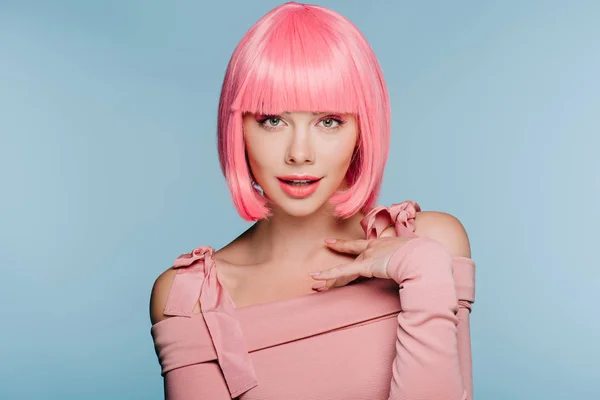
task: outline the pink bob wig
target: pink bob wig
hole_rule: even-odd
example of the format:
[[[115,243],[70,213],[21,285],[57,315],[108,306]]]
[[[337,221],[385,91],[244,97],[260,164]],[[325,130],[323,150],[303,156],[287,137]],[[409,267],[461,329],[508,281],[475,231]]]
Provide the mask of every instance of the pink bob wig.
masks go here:
[[[303,111],[348,113],[356,116],[359,130],[357,149],[346,176],[349,189],[337,192],[329,199],[338,217],[346,218],[361,210],[366,212],[374,206],[380,191],[384,168],[387,160],[390,137],[390,110],[388,93],[378,61],[367,41],[355,25],[339,14],[323,7],[289,2],[273,9],[250,28],[234,51],[227,68],[220,97],[217,123],[219,160],[235,206],[241,217],[248,221],[254,221],[270,216],[266,198],[255,187],[247,161],[244,140],[242,118],[244,113],[258,113],[268,115],[277,115],[284,112]]]

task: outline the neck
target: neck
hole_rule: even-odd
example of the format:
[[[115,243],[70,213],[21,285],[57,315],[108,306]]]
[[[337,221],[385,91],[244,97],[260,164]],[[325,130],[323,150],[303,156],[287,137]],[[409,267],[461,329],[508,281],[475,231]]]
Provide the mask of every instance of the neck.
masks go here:
[[[292,259],[300,262],[309,260],[313,256],[325,250],[324,238],[353,239],[362,238],[364,235],[360,227],[359,221],[363,217],[363,213],[358,213],[347,219],[338,218],[333,215],[331,207],[324,208],[308,216],[299,217],[291,216],[279,209],[274,209],[271,217],[257,222],[253,227],[249,245],[251,245],[256,263],[268,263],[275,260]]]

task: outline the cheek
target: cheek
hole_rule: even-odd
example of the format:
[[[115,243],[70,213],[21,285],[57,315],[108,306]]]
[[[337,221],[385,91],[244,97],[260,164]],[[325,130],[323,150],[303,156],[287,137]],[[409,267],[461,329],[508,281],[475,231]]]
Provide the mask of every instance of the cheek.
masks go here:
[[[349,166],[355,149],[356,139],[351,137],[352,138],[343,138],[346,140],[340,140],[333,145],[324,147],[323,152],[321,152],[321,158],[327,162],[332,167],[336,167],[342,175],[346,171],[341,168]]]
[[[278,141],[268,140],[262,135],[254,135],[251,133],[245,136],[245,144],[248,162],[251,171],[255,179],[260,183],[264,183],[262,177],[275,173],[280,163],[280,151]]]
[[[273,142],[269,143],[268,141],[258,140],[250,140],[246,142],[246,150],[250,164],[257,167],[263,168],[267,168],[276,164],[277,160],[278,151]]]

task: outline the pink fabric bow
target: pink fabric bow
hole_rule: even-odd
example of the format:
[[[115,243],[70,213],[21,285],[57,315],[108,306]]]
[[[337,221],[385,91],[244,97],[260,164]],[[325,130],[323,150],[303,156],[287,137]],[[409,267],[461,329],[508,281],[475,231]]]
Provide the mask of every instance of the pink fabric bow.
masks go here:
[[[391,205],[390,207],[378,206],[372,209],[360,222],[365,233],[366,239],[378,238],[384,230],[393,225],[398,236],[415,236],[415,221],[416,213],[421,211],[420,206],[415,201],[404,201],[404,202]]]
[[[247,348],[244,336],[235,312],[234,306],[228,294],[219,282],[216,272],[213,247],[204,246],[195,249],[190,253],[182,255],[176,259],[173,265],[178,271],[176,278],[181,285],[175,289],[179,293],[197,293],[199,288],[199,297],[202,314],[210,333],[221,368],[232,398],[237,397],[258,384],[255,373]],[[193,278],[187,274],[196,274]],[[195,305],[197,299],[192,299]]]
[[[188,267],[194,263],[200,260],[205,260],[207,253],[211,259],[214,253],[213,248],[206,246],[195,248],[191,253],[183,254],[176,259],[173,264],[173,268]],[[181,271],[178,271],[178,273],[185,273],[185,269]]]

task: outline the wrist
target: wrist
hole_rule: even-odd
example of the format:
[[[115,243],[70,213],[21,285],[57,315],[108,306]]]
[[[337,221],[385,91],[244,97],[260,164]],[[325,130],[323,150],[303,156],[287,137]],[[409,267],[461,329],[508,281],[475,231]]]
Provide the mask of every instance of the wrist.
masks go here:
[[[415,237],[410,239],[392,253],[389,259],[386,267],[386,271],[389,277],[400,283],[400,281],[406,279],[406,275],[409,265],[424,259],[440,258],[449,258],[451,264],[451,258],[441,243],[426,237]]]

